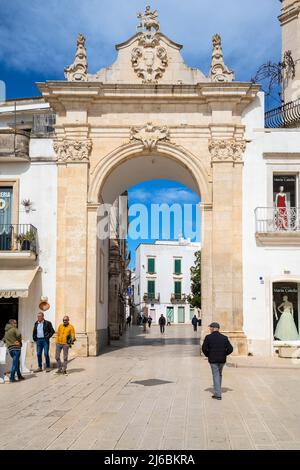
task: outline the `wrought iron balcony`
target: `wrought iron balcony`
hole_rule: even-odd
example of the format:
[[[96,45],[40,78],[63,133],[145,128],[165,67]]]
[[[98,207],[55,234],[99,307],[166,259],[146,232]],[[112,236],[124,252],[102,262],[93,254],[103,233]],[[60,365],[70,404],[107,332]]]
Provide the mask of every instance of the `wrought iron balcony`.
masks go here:
[[[170,299],[171,303],[186,303],[187,296],[185,295],[187,294],[176,293],[172,293]]]
[[[300,208],[296,207],[288,208],[264,207],[259,207],[255,209],[256,227],[256,232],[261,233],[271,233],[300,232]]]
[[[18,225],[12,224],[7,225],[0,225],[0,252],[30,252],[37,253],[37,229],[33,225],[29,224],[22,224]]]
[[[287,103],[277,108],[271,110],[265,113],[265,128],[293,128],[300,127],[300,99]]]
[[[0,161],[29,161],[29,135],[27,132],[20,130],[15,131],[10,129],[0,130]]]
[[[160,294],[158,292],[157,294],[151,293],[144,293],[143,300],[144,302],[149,303],[155,303],[159,302],[160,298]]]
[[[45,114],[37,114],[33,115],[33,123],[31,132],[34,137],[50,137],[54,134],[55,130],[56,116],[55,114],[47,114],[43,113]]]

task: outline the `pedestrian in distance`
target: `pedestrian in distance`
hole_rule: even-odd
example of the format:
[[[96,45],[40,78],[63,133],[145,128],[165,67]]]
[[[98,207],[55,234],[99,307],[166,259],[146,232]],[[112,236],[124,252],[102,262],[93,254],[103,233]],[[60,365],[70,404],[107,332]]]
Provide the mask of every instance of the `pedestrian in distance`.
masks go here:
[[[143,331],[146,332],[146,327],[148,319],[146,315],[143,315],[142,320],[143,327]]]
[[[17,320],[11,318],[5,327],[5,334],[3,339],[8,349],[10,355],[12,359],[12,365],[10,373],[10,383],[16,382],[15,375],[16,373],[19,381],[26,379],[22,375],[20,369],[20,360],[22,344],[22,338],[21,333],[17,327]]]
[[[63,323],[59,325],[57,333],[56,344],[56,355],[57,367],[58,369],[56,373],[58,374],[63,373],[61,374],[67,375],[67,366],[69,349],[71,348],[75,341],[75,331],[73,326],[69,322],[69,318],[67,315],[63,317]],[[63,365],[61,362],[60,356],[63,349]]]
[[[160,332],[163,333],[164,333],[165,329],[166,321],[166,319],[162,313],[161,316],[159,318]]]
[[[197,317],[196,316],[195,314],[194,317],[193,317],[191,322],[193,326],[194,331],[197,331],[198,321]]]
[[[131,315],[129,315],[126,320],[126,323],[128,327],[131,325]]]
[[[35,372],[42,372],[43,369],[42,364],[42,354],[44,350],[45,361],[46,365],[46,372],[49,372],[51,370],[50,365],[49,349],[50,343],[50,338],[54,335],[55,331],[52,325],[52,323],[44,318],[44,311],[48,310],[50,306],[47,301],[42,301],[39,306],[41,310],[37,315],[37,320],[34,325],[33,332],[33,339],[36,343],[36,347],[38,364],[38,369],[35,370]]]
[[[150,316],[148,316],[148,325],[150,329],[151,327],[152,321],[152,317]]]
[[[202,347],[202,350],[205,356],[207,357],[211,367],[213,379],[214,393],[211,397],[220,401],[222,398],[221,388],[222,384],[222,374],[223,368],[226,362],[227,356],[233,352],[233,348],[227,336],[221,334],[219,330],[220,330],[220,326],[218,322],[214,322],[209,325],[211,333],[205,337]]]

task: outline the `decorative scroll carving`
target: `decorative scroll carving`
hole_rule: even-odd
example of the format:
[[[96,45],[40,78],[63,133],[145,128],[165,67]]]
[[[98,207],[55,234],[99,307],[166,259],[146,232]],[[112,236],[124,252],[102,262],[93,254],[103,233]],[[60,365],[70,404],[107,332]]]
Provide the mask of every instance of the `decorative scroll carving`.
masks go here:
[[[54,141],[53,146],[56,153],[58,157],[58,162],[76,162],[89,161],[89,157],[92,147],[92,141],[89,139],[82,141],[77,140],[73,141],[68,140],[64,139],[65,140],[58,140]]]
[[[74,63],[68,67],[64,68],[65,76],[68,81],[87,81],[87,72],[88,70],[87,57],[85,45],[85,37],[79,33],[77,39],[77,47],[75,59]]]
[[[158,127],[160,126],[155,126],[151,123],[147,123],[146,126],[139,128],[132,127],[130,133],[130,140],[138,140],[142,142],[145,149],[150,151],[154,149],[159,141],[162,140],[169,141],[169,130],[166,126]]]
[[[168,58],[166,49],[162,46],[158,46],[159,42],[158,39],[152,36],[148,39],[147,35],[143,35],[140,40],[140,44],[143,44],[143,47],[137,47],[133,49],[131,59],[133,68],[139,78],[142,78],[143,83],[156,83],[158,79],[162,77],[168,64]]]
[[[210,140],[209,145],[209,150],[211,154],[211,162],[243,162],[243,154],[246,148],[246,143],[243,139],[238,141],[234,139],[227,139],[222,140]]]
[[[213,44],[212,62],[210,72],[210,77],[213,82],[230,82],[234,80],[234,72],[229,69],[224,63],[222,47],[221,42],[221,36],[218,34],[214,35],[212,40]]]

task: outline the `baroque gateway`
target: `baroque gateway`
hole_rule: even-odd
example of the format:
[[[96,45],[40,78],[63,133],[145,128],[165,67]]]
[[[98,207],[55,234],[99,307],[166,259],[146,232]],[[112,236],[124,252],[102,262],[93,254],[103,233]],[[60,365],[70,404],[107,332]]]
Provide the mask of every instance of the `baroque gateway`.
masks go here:
[[[118,337],[119,325],[118,285],[126,280],[126,270],[122,258],[123,240],[100,240],[97,236],[98,207],[103,203],[113,204],[131,186],[141,181],[160,178],[177,180],[195,191],[201,198],[202,224],[202,311],[204,328],[213,320],[218,321],[235,346],[236,353],[272,355],[277,346],[291,339],[274,335],[278,322],[278,309],[283,302],[291,302],[295,324],[299,332],[300,266],[299,170],[300,166],[299,142],[300,44],[290,32],[300,28],[300,1],[283,0],[280,20],[283,31],[283,54],[290,50],[297,66],[294,75],[284,79],[286,105],[272,112],[277,129],[264,120],[264,96],[258,84],[235,81],[234,73],[225,63],[220,35],[213,36],[211,69],[208,76],[184,63],[180,51],[182,47],[161,33],[157,12],[148,8],[138,15],[140,32],[116,47],[118,55],[114,64],[94,74],[88,72],[85,37],[79,33],[74,63],[65,69],[66,81],[49,81],[37,84],[42,96],[36,99],[5,102],[0,109],[1,192],[0,301],[16,310],[25,339],[30,339],[32,326],[40,296],[47,296],[51,305],[47,318],[58,325],[63,314],[71,313],[78,340],[74,349],[77,355],[98,355],[107,343],[109,333]],[[292,107],[294,113],[287,126],[288,110]],[[24,249],[22,234],[31,245]]]

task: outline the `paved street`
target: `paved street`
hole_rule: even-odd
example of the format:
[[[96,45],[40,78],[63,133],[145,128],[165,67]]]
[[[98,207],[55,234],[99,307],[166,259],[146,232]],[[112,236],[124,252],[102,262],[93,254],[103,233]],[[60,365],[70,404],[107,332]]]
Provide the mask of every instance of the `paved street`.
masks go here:
[[[69,363],[69,376],[56,376],[54,372],[31,375],[24,382],[0,385],[1,428],[0,433],[0,449],[232,449],[300,449],[300,370],[291,368],[239,367],[228,367],[224,368],[223,401],[211,400],[211,379],[210,370],[206,360],[199,356],[199,333],[194,333],[191,326],[173,325],[167,328],[164,337],[159,332],[158,327],[154,326],[144,334],[141,327],[133,326],[120,342],[113,342],[106,353],[96,358],[78,358]]]

